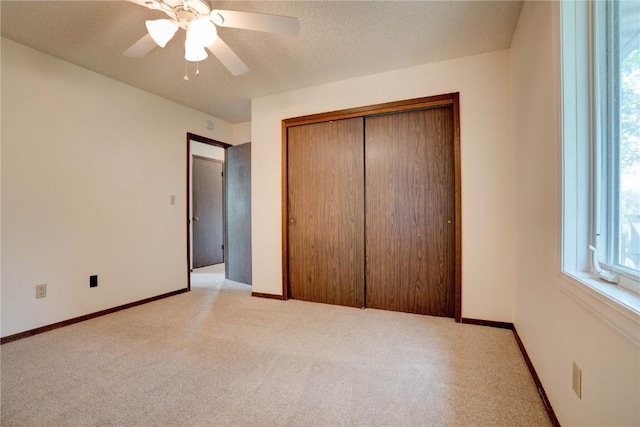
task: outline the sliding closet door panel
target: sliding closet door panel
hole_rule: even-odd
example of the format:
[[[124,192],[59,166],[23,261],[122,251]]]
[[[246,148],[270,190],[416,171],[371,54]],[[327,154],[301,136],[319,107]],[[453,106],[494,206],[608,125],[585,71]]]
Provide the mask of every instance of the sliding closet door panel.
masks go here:
[[[365,158],[366,210],[366,307],[441,316],[454,317],[455,289],[454,279],[455,263],[453,121],[452,108],[447,107],[376,116],[366,117]]]
[[[364,183],[363,118],[354,118],[288,128],[288,237],[289,297],[296,299],[333,304],[360,307],[364,306]]]

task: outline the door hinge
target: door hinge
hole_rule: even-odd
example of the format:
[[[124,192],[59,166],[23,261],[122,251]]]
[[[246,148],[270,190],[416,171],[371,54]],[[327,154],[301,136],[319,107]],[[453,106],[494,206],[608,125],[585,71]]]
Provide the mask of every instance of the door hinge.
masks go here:
[[[224,177],[224,172],[221,172],[221,176]]]
[[[224,250],[224,245],[223,246],[222,244],[221,249]]]

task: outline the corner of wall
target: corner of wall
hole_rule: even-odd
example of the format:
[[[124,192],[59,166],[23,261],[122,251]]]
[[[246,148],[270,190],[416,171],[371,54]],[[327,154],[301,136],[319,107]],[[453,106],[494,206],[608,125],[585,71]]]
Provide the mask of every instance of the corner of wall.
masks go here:
[[[245,122],[237,123],[233,125],[233,145],[237,145],[246,143],[251,142],[251,121],[247,121]]]

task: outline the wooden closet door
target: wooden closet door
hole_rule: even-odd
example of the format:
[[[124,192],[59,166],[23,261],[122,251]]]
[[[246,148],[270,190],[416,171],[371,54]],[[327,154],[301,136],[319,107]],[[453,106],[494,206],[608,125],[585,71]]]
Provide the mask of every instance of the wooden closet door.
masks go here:
[[[366,307],[450,317],[455,315],[455,243],[453,113],[452,108],[447,107],[366,117],[365,157],[366,183]]]
[[[296,299],[347,306],[364,307],[364,187],[363,118],[354,118],[292,127],[288,128],[288,258],[289,297]]]

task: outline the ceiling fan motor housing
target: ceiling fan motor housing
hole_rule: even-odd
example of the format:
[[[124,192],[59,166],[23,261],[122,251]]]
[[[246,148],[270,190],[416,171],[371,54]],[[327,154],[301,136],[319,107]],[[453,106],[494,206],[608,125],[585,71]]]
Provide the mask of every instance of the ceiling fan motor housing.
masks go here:
[[[192,20],[196,19],[199,15],[195,12],[190,9],[190,10],[181,9],[181,10],[176,11],[177,20],[181,28],[187,30],[189,24]]]
[[[201,0],[159,0],[164,3],[177,12],[176,13],[180,10],[191,11],[197,16],[204,15],[208,15],[211,10],[207,3]]]

